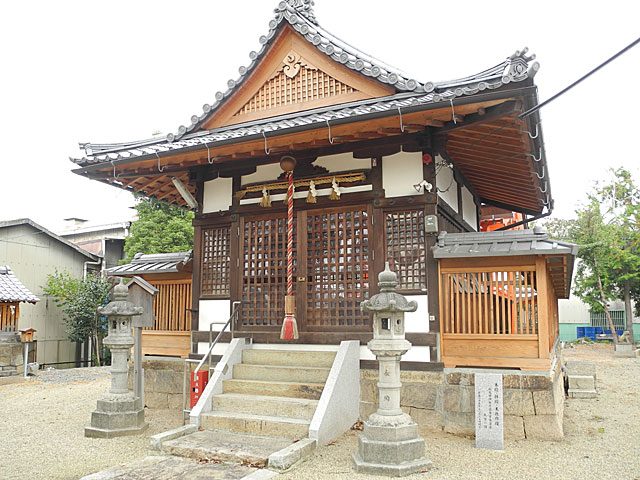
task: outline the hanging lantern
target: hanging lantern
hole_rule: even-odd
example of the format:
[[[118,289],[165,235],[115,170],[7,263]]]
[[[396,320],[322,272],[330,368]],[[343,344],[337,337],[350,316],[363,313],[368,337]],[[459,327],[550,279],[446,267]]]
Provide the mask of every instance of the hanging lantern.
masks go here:
[[[313,180],[311,180],[309,186],[308,197],[307,195],[306,203],[314,204],[317,203],[317,192],[315,184]]]
[[[332,181],[331,193],[329,197],[330,200],[338,200],[340,199],[341,191],[338,182],[337,183],[335,176]]]
[[[262,199],[260,203],[260,207],[264,208],[268,208],[271,207],[271,201],[270,192],[265,188],[267,187],[263,187],[262,194]]]

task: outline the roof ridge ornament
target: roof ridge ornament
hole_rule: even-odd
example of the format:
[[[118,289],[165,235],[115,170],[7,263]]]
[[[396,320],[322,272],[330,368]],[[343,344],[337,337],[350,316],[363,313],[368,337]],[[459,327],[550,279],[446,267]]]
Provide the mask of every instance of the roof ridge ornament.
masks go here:
[[[278,7],[275,11],[276,15],[285,10],[289,7],[295,9],[297,13],[303,16],[314,24],[318,24],[313,10],[314,3],[315,4],[314,0],[284,0],[279,3]]]

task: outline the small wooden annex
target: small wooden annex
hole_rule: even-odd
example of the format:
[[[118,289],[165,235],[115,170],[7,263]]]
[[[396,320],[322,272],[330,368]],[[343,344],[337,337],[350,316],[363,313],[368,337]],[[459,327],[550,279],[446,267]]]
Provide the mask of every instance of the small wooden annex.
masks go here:
[[[158,290],[153,302],[154,327],[142,329],[142,355],[158,355],[165,356],[188,357],[191,350],[191,314],[192,284],[192,251],[186,252],[155,254],[136,254],[131,263],[123,265],[107,270],[108,275],[131,277],[140,277]]]
[[[15,275],[9,266],[0,266],[0,332],[5,332],[14,333],[18,332],[18,322],[20,315],[20,304],[24,302],[34,304],[40,300],[25,287]]]
[[[550,369],[559,335],[558,299],[569,297],[573,266],[578,247],[574,245],[550,239],[544,230],[537,228],[533,230],[518,230],[499,232],[440,234],[433,255],[439,262],[440,284],[440,303],[441,359],[445,367],[470,366],[504,367],[543,371]]]
[[[540,66],[526,50],[515,51],[490,68],[462,78],[439,82],[420,80],[338,39],[319,24],[310,1],[274,1],[276,12],[247,66],[215,65],[238,73],[186,124],[164,138],[113,144],[82,143],[83,157],[74,159],[75,173],[120,188],[194,209],[193,291],[191,305],[192,355],[206,352],[210,324],[228,319],[233,301],[243,302],[235,334],[252,338],[254,342],[288,348],[280,338],[287,284],[286,197],[287,186],[280,162],[283,156],[294,157],[294,296],[300,339],[294,342],[314,349],[333,348],[342,340],[359,340],[363,346],[373,336],[369,315],[360,312],[359,303],[379,291],[375,279],[387,260],[400,279],[400,292],[418,302],[418,310],[406,317],[407,339],[415,346],[403,359],[403,368],[442,369],[441,308],[440,276],[434,250],[439,233],[478,232],[481,206],[491,205],[530,217],[548,213],[553,204],[539,113],[522,115],[538,103],[534,77]],[[416,48],[420,59],[425,58],[409,31],[398,48]],[[183,65],[184,72],[202,72],[202,66]],[[503,265],[503,257],[490,256],[487,264]],[[374,358],[362,348],[362,366]],[[225,333],[218,354],[231,337]],[[208,82],[204,75],[193,81]],[[460,52],[461,63],[468,52]]]

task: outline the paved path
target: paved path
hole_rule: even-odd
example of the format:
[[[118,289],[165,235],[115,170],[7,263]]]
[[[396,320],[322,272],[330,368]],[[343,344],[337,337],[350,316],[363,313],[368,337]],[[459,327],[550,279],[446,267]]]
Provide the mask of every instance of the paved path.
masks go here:
[[[233,480],[240,479],[252,473],[255,469],[238,465],[209,462],[199,462],[179,457],[162,455],[160,456],[152,456],[122,465],[109,468],[100,472],[83,477],[81,480],[174,480],[178,479],[185,480]]]

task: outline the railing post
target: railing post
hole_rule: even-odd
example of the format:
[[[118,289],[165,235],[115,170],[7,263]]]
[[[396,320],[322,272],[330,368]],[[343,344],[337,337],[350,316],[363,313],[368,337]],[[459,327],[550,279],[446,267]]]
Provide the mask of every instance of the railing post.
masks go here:
[[[539,346],[538,357],[548,359],[550,350],[549,343],[549,303],[548,290],[550,287],[547,276],[546,261],[545,257],[540,255],[536,257],[536,275],[537,293],[536,297],[537,303],[538,325],[538,344]]]

